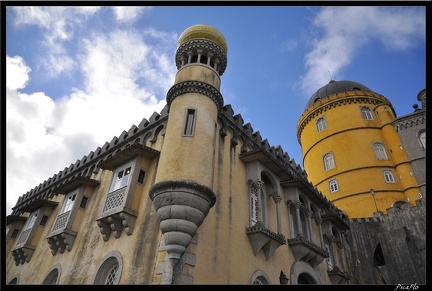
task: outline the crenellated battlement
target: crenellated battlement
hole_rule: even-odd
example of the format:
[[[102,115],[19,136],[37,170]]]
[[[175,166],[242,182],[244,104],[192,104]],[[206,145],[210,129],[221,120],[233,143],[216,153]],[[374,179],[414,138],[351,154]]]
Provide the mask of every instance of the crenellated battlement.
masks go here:
[[[387,208],[387,214],[383,214],[383,213],[379,211],[374,213],[374,217],[364,218],[357,218],[349,219],[350,223],[354,224],[373,223],[379,223],[385,225],[390,225],[392,221],[394,221],[402,215],[406,215],[406,213],[415,212],[426,212],[426,199],[417,199],[414,206],[408,203],[404,203],[404,204]]]
[[[16,215],[30,204],[36,201],[45,201],[57,194],[54,190],[71,180],[77,177],[89,178],[92,173],[97,173],[99,169],[99,164],[110,158],[116,153],[136,144],[144,145],[148,141],[155,143],[159,132],[165,128],[168,115],[168,107],[165,106],[160,113],[154,112],[148,121],[144,117],[138,126],[132,125],[128,131],[123,131],[118,137],[114,136],[110,142],[107,142],[101,147],[96,148],[96,150],[91,152],[64,169],[43,182],[23,195],[19,197],[15,207],[12,208],[12,215]]]

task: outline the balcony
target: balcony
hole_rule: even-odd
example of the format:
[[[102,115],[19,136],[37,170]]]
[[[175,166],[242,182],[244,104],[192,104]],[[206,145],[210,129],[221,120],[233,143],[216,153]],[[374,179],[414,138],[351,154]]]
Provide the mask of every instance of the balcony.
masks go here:
[[[288,244],[293,252],[295,257],[296,261],[303,261],[308,263],[314,267],[316,266],[324,260],[324,258],[329,257],[328,252],[324,249],[305,239],[303,235],[297,235],[297,237],[293,239],[288,239]]]
[[[349,275],[348,273],[343,271],[337,266],[335,266],[332,270],[328,270],[327,272],[333,284],[346,284],[346,283],[349,279]]]
[[[258,221],[254,226],[248,227],[246,229],[246,233],[251,243],[255,255],[261,250],[263,250],[267,260],[271,257],[275,250],[282,245],[286,244],[286,240],[284,236],[280,234],[275,233],[264,227],[263,223]]]

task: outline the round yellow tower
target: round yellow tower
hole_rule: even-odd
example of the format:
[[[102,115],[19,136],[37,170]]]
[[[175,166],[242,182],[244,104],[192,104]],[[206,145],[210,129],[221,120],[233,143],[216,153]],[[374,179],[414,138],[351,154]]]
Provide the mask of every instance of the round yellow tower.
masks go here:
[[[308,179],[330,200],[340,209],[346,212],[349,218],[372,217],[375,212],[387,213],[387,209],[391,207],[396,203],[408,202],[412,203],[416,200],[419,189],[408,159],[398,135],[391,123],[397,117],[389,100],[359,83],[350,81],[331,81],[312,95],[297,125],[297,137],[302,149],[304,168],[308,174]]]
[[[220,90],[220,76],[224,73],[227,63],[227,46],[224,36],[212,26],[200,24],[187,28],[179,38],[175,59],[178,71],[173,85],[167,93],[167,104],[169,108],[169,114],[155,180],[155,184],[150,190],[150,197],[153,201],[160,221],[160,229],[163,234],[171,269],[166,270],[165,282],[170,285],[175,267],[190,243],[197,230],[216,201],[216,197],[212,189],[213,183],[213,167],[215,160],[215,142],[217,134],[217,124],[218,112],[223,108],[223,99]]]

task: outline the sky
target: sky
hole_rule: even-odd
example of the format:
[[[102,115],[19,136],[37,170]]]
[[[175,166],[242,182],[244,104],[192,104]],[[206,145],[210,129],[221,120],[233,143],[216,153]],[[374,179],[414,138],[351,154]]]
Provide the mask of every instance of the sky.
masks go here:
[[[228,45],[228,63],[225,73],[221,77],[221,91],[225,105],[230,104],[235,112],[272,146],[279,146],[303,168],[301,147],[297,139],[297,124],[311,95],[332,80],[348,80],[358,82],[389,99],[399,117],[413,112],[413,104],[421,106],[416,95],[426,87],[426,8],[422,6],[183,6],[122,7],[106,6],[8,6],[3,1],[2,9],[6,35],[1,37],[6,49],[2,62],[6,69],[5,83],[6,133],[6,215],[10,214],[18,198],[83,157],[145,119],[149,119],[154,112],[160,112],[166,103],[166,93],[173,84],[176,72],[175,59],[178,38],[185,29],[196,24],[211,24],[224,35]]]

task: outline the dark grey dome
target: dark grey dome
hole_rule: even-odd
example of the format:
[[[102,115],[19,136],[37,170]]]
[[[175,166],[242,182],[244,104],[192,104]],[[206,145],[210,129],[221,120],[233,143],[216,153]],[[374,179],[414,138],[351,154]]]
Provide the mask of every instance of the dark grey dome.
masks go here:
[[[332,94],[335,94],[341,92],[356,90],[368,91],[373,92],[370,89],[362,84],[355,82],[346,80],[338,81],[330,80],[330,82],[326,85],[317,90],[311,97],[305,108],[306,109],[314,104],[315,102]]]

